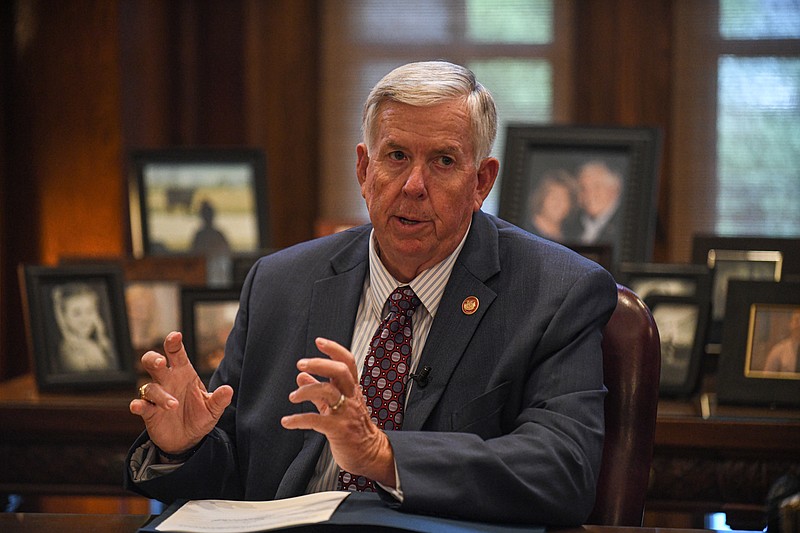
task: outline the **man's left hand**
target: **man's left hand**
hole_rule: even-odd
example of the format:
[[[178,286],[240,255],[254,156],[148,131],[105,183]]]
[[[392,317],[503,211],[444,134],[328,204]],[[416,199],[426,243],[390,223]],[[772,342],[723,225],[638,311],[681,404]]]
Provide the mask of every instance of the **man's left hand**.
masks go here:
[[[319,413],[304,413],[282,417],[281,424],[287,429],[311,429],[327,436],[334,459],[340,468],[357,475],[363,475],[387,488],[395,488],[396,484],[393,452],[387,436],[371,421],[363,394],[359,385],[355,359],[351,352],[334,341],[317,337],[316,344],[318,349],[331,359],[314,358],[298,360],[297,367],[300,372],[297,377],[298,388],[289,395],[290,402],[297,403],[312,401]],[[329,381],[320,381],[313,376],[325,377]]]

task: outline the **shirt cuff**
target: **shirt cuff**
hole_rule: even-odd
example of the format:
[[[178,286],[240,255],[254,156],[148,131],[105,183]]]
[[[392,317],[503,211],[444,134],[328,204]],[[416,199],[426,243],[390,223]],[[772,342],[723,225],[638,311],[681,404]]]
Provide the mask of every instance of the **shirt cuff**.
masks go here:
[[[397,467],[396,462],[394,462],[395,477],[396,483],[396,488],[387,487],[379,483],[377,483],[381,488],[395,499],[400,503],[403,503],[404,499],[399,474]]]
[[[158,477],[171,473],[178,469],[183,463],[160,464],[159,460],[157,448],[153,442],[149,440],[133,451],[129,467],[131,472],[131,477],[134,483],[138,483],[151,480]]]

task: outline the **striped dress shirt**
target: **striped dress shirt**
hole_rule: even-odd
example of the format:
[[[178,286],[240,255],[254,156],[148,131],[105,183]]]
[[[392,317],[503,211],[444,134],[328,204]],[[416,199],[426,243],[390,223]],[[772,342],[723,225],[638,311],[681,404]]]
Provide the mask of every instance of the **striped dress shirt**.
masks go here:
[[[383,317],[388,310],[386,303],[389,296],[398,286],[407,285],[397,281],[387,270],[380,259],[373,231],[370,236],[369,251],[369,272],[365,279],[356,317],[355,326],[350,348],[355,357],[360,380],[370,343]],[[469,228],[455,250],[441,262],[422,272],[408,284],[422,303],[413,316],[413,327],[412,350],[409,363],[409,373],[415,371],[455,262],[469,234]],[[307,489],[308,493],[337,489],[339,466],[334,462],[327,440]],[[409,379],[406,386],[406,402],[409,396],[413,381]],[[401,498],[399,479],[396,491],[389,491]]]

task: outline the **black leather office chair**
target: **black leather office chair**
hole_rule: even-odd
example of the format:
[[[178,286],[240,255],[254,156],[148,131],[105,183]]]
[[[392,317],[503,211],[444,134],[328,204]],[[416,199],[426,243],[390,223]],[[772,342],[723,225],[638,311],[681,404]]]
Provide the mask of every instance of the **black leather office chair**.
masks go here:
[[[625,287],[618,285],[618,304],[604,332],[602,347],[604,363],[604,378],[608,393],[605,402],[605,422],[606,432],[602,463],[597,488],[597,500],[587,523],[618,526],[641,526],[652,458],[658,400],[660,372],[660,343],[656,325],[649,310],[637,295]]]

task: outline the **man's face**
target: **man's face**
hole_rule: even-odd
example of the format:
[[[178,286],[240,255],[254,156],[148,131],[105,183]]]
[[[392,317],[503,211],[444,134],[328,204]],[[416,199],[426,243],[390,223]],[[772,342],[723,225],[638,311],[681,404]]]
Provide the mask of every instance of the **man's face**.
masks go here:
[[[579,179],[579,197],[581,205],[586,213],[591,217],[596,217],[602,214],[613,206],[620,194],[620,185],[610,174],[608,170],[602,165],[588,165],[580,171]]]
[[[456,248],[468,228],[472,213],[480,208],[495,180],[499,166],[495,158],[487,158],[476,168],[469,118],[462,100],[454,100],[432,106],[418,107],[391,101],[382,104],[371,154],[363,143],[357,147],[357,175],[379,246],[382,262],[399,281],[408,281],[424,270],[441,261]]]

